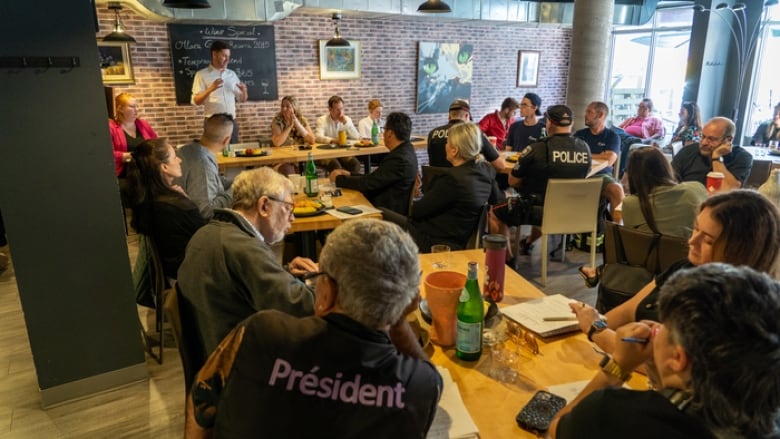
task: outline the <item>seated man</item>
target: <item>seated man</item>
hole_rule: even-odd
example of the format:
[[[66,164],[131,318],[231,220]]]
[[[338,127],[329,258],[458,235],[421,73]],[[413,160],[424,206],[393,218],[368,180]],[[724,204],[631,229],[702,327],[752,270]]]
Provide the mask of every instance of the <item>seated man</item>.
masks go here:
[[[585,122],[586,128],[577,131],[573,136],[583,140],[588,144],[592,159],[606,160],[608,165],[593,176],[603,179],[602,190],[602,197],[609,201],[612,220],[618,224],[622,224],[622,204],[625,196],[622,185],[614,178],[613,174],[615,165],[621,151],[621,144],[619,136],[612,130],[606,127],[606,120],[609,110],[607,104],[596,101],[590,103],[587,107],[585,115]]]
[[[447,142],[448,134],[449,130],[454,124],[471,121],[469,102],[459,99],[453,102],[449,108],[449,120],[447,124],[436,128],[431,131],[428,136],[428,147],[429,165],[439,167],[450,167],[453,165],[447,160],[445,146]],[[505,161],[485,136],[484,133],[481,133],[481,147],[480,152],[486,161],[490,163],[499,172],[503,170],[506,166]]]
[[[540,108],[542,101],[537,94],[529,92],[524,95],[520,105],[520,116],[523,118],[510,126],[505,142],[505,149],[509,151],[521,151],[527,146],[540,140],[544,136],[542,131],[546,129],[544,121],[537,118],[542,115]]]
[[[672,166],[678,179],[682,181],[697,181],[706,186],[706,177],[709,172],[721,172],[725,176],[720,190],[727,190],[741,187],[749,175],[752,167],[753,157],[749,152],[739,146],[732,145],[732,140],[736,129],[734,124],[730,119],[723,117],[713,117],[703,127],[701,141],[684,147],[672,158]]]
[[[761,123],[754,134],[751,141],[751,145],[768,145],[770,141],[780,141],[780,101],[774,108],[773,119]]]
[[[510,126],[514,121],[514,116],[520,105],[514,98],[508,97],[503,101],[500,109],[484,116],[479,123],[479,127],[486,136],[491,136],[496,137],[496,144],[499,149],[503,149],[505,140]]]
[[[642,143],[650,143],[654,140],[663,138],[665,131],[662,120],[652,115],[653,108],[653,104],[652,100],[648,98],[644,98],[638,105],[637,115],[629,118],[622,122],[619,127],[623,129],[629,134],[642,139]]]
[[[233,185],[233,209],[217,209],[213,220],[198,230],[188,244],[184,259],[178,273],[178,282],[184,297],[193,310],[206,353],[210,353],[235,325],[258,310],[273,309],[297,316],[307,316],[313,313],[313,293],[303,282],[295,277],[318,269],[315,263],[306,258],[294,258],[286,269],[278,262],[271,246],[284,238],[293,219],[292,182],[268,167],[264,167],[242,172],[236,179]]]
[[[225,113],[220,113],[211,116],[206,120],[203,134],[198,141],[184,146],[178,149],[177,154],[181,160],[182,177],[178,179],[178,183],[193,202],[197,205],[202,216],[207,219],[213,217],[213,209],[229,207],[232,202],[232,196],[227,184],[220,175],[217,161],[217,157],[226,147],[230,142],[234,122],[232,116]]]
[[[521,152],[517,163],[510,173],[509,184],[517,188],[521,196],[508,199],[506,203],[498,204],[493,208],[490,220],[492,233],[500,232],[504,234],[509,242],[509,226],[517,226],[525,224],[540,226],[542,218],[542,208],[549,178],[586,178],[591,166],[591,156],[587,145],[583,140],[571,136],[571,126],[573,119],[571,109],[564,105],[555,105],[548,108],[545,114],[546,128],[549,136],[528,146]],[[541,230],[537,227],[533,227],[531,235],[521,240],[521,254],[529,254],[533,244],[541,235]],[[508,246],[509,265],[514,265],[512,246]]]
[[[408,212],[411,193],[414,187],[418,171],[417,157],[410,139],[412,123],[408,115],[398,112],[389,114],[386,120],[383,134],[384,144],[390,151],[380,163],[377,169],[368,175],[350,175],[350,171],[338,169],[330,172],[330,180],[339,187],[359,190],[376,207],[384,207],[405,216]]]
[[[317,294],[315,317],[297,318],[274,311],[261,311],[244,321],[226,337],[198,375],[187,403],[186,437],[192,438],[211,432],[217,437],[366,438],[424,438],[432,422],[443,385],[440,376],[407,328],[406,315],[416,309],[419,302],[420,271],[416,247],[409,236],[394,224],[373,219],[355,219],[340,226],[329,235],[321,254],[321,272],[314,274]]]
[[[327,144],[335,144],[339,143],[339,131],[344,130],[349,140],[359,140],[360,136],[358,131],[349,117],[345,115],[343,98],[333,95],[328,101],[329,112],[319,117],[316,122],[315,137],[316,142]],[[344,157],[344,158],[325,160],[317,164],[324,167],[329,171],[336,169],[346,169],[356,175],[361,173],[361,162],[354,157]]]
[[[587,437],[608,438],[758,438],[778,437],[777,414],[780,408],[780,333],[777,316],[780,312],[780,285],[769,277],[746,267],[738,268],[723,264],[708,264],[675,274],[661,289],[658,306],[662,323],[644,321],[629,324],[618,329],[614,357],[605,356],[599,372],[576,399],[558,413],[550,428],[552,438],[581,438],[586,431]],[[630,390],[621,387],[636,367],[651,360],[658,390]],[[626,336],[642,342],[628,342]]]

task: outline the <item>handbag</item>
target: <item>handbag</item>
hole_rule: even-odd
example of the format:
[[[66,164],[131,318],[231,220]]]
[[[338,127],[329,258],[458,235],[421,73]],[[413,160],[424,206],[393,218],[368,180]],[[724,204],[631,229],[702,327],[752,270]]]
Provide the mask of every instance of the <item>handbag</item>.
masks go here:
[[[136,293],[136,303],[152,309],[156,308],[155,287],[155,278],[154,265],[152,259],[152,250],[146,237],[141,237],[138,242],[138,252],[135,265],[132,273],[133,277],[134,289]]]
[[[602,314],[621,304],[629,299],[653,279],[660,266],[658,247],[661,235],[657,233],[649,233],[626,229],[610,221],[606,228],[604,265],[600,268],[599,283],[596,305],[596,309]],[[631,245],[627,248],[624,244],[624,238],[628,238]]]

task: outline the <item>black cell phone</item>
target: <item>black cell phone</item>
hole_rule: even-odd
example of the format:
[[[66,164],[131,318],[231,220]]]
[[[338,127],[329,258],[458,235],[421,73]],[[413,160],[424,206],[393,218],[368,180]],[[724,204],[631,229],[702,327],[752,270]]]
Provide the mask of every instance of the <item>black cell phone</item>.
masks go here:
[[[542,432],[548,430],[553,419],[558,412],[566,406],[566,399],[540,389],[532,398],[521,410],[516,417],[516,421],[519,427],[525,430],[535,432]]]
[[[353,207],[347,206],[341,206],[343,207],[338,207],[336,210],[340,212],[352,215],[356,215],[362,213],[362,210]]]
[[[299,145],[298,148],[300,150],[311,150],[312,148],[312,146],[308,145]]]
[[[343,195],[341,189],[337,188],[337,189],[331,191],[331,195],[334,197],[338,197]]]

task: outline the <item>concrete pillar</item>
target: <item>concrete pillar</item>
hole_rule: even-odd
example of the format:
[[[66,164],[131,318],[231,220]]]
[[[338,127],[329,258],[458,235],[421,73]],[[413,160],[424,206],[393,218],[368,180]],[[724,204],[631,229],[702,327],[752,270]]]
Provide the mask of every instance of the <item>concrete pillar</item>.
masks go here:
[[[567,104],[574,112],[574,125],[575,129],[584,127],[584,113],[588,103],[595,100],[604,100],[606,80],[609,62],[609,52],[614,5],[614,0],[580,0],[575,2],[569,72],[569,78],[567,88]]]

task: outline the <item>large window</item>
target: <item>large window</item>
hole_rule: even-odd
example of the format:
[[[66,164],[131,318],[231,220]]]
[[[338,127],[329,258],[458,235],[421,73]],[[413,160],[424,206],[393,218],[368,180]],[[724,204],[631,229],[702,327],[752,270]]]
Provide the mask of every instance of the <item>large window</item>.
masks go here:
[[[658,10],[650,23],[641,27],[616,27],[613,33],[612,49],[612,58],[609,82],[607,86],[608,100],[611,109],[610,116],[611,122],[616,125],[628,117],[635,114],[639,103],[643,97],[651,97],[655,106],[654,110],[656,115],[663,118],[668,134],[672,132],[678,121],[678,112],[682,97],[693,12],[690,7],[672,9]]]
[[[751,138],[760,123],[766,120],[772,119],[774,106],[780,101],[780,59],[777,55],[780,51],[780,23],[775,22],[769,24],[765,29],[762,47],[756,70],[749,107],[746,112],[748,116],[743,130],[743,137]]]

